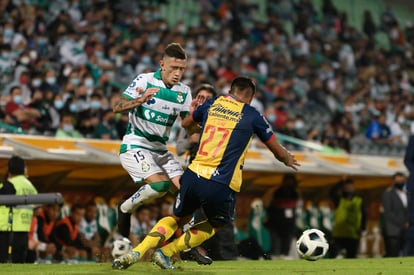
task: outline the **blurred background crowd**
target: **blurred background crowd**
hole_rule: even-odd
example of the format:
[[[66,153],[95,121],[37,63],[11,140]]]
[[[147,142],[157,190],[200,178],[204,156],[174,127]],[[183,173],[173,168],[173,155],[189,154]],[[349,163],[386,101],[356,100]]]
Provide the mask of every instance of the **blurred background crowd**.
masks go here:
[[[6,132],[63,137],[120,140],[128,123],[128,114],[114,114],[111,108],[112,104],[136,75],[158,69],[162,51],[169,42],[180,42],[187,51],[189,66],[182,80],[195,90],[201,83],[210,83],[222,94],[227,93],[231,80],[238,75],[248,75],[256,80],[258,91],[252,104],[265,115],[277,133],[301,140],[311,141],[347,153],[402,156],[410,134],[414,134],[414,25],[410,21],[402,20],[394,6],[384,6],[385,1],[283,0],[241,0],[237,1],[199,0],[108,1],[104,0],[0,0],[0,132]],[[105,260],[110,257],[110,245],[104,242],[115,228],[114,201],[106,205],[99,197],[76,215],[83,218],[86,212],[92,213],[88,220],[78,219],[84,228],[82,246],[87,246],[89,260],[95,260],[97,243]],[[328,233],[332,228],[332,211],[325,205],[319,205],[319,210],[306,202],[298,208],[298,219],[291,224],[302,229],[307,227],[324,228]],[[151,205],[138,209],[133,218],[135,227],[130,230],[136,234],[136,242],[144,235],[158,217],[170,212],[171,201],[158,205]],[[71,209],[66,205],[54,211],[62,217],[71,217]],[[348,12],[349,7],[360,12],[359,24],[355,25],[355,15]],[[284,144],[290,149],[302,150],[298,142]],[[177,130],[172,132],[170,142],[175,143]],[[91,233],[104,228],[102,235]],[[376,244],[380,240],[376,232],[375,236]],[[381,255],[378,248],[373,256]],[[39,209],[40,214],[48,209]]]
[[[169,42],[180,42],[188,53],[188,66],[183,81],[195,89],[200,83],[212,83],[220,93],[227,93],[231,79],[237,75],[248,75],[255,79],[259,88],[253,105],[264,114],[277,132],[293,137],[318,143],[350,153],[395,155],[401,156],[410,133],[414,133],[414,98],[413,51],[414,25],[409,21],[400,20],[391,6],[384,6],[383,11],[365,9],[358,28],[349,23],[351,15],[335,6],[339,1],[326,0],[228,1],[213,0],[191,1],[164,1],[46,0],[1,0],[0,5],[0,117],[2,131],[39,135],[109,139],[120,139],[128,122],[127,115],[115,115],[111,110],[111,104],[137,74],[157,69],[162,50]],[[173,8],[177,19],[173,22],[168,14]],[[173,133],[170,141],[174,142],[175,137]]]

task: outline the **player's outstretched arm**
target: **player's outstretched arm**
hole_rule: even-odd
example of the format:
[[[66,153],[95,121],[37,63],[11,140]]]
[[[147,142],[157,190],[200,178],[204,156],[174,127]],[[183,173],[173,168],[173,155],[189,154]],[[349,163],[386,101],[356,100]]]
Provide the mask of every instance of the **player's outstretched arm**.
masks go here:
[[[128,111],[141,105],[145,102],[151,99],[159,90],[159,88],[148,88],[140,97],[133,99],[129,99],[125,97],[121,96],[119,100],[114,104],[113,108],[113,112],[118,113]],[[141,93],[143,89],[139,88],[138,87],[137,92],[137,93]]]
[[[300,163],[296,160],[294,155],[281,145],[277,140],[275,136],[268,140],[265,144],[278,160],[283,163],[288,167],[290,167],[296,171],[297,171],[300,166]]]
[[[185,130],[188,136],[190,136],[196,133],[199,133],[200,131],[200,126],[193,120],[192,115],[193,114],[191,114],[187,116],[182,120],[181,125]]]

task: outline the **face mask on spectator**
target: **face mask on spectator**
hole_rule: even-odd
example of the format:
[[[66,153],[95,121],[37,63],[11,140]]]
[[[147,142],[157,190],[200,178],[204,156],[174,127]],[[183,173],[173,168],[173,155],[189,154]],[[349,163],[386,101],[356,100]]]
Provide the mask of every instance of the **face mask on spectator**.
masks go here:
[[[302,121],[296,121],[295,124],[295,129],[303,129],[304,127],[304,122]]]
[[[78,112],[78,108],[77,104],[70,104],[69,109],[71,112]]]
[[[20,78],[20,83],[24,85],[27,84],[28,80],[28,77],[26,75],[22,75]]]
[[[102,58],[104,57],[104,53],[101,51],[95,51],[95,55],[96,57],[101,59]]]
[[[61,100],[56,100],[54,103],[55,108],[59,110],[61,110],[63,108],[64,104],[65,103]]]
[[[405,123],[405,117],[404,116],[400,116],[399,118],[398,116],[398,122],[401,126],[402,125]]]
[[[22,96],[21,95],[17,95],[13,97],[13,101],[17,104],[21,104],[22,102]]]
[[[277,117],[273,114],[271,114],[267,116],[267,120],[271,123],[275,123],[274,122],[276,118]]]
[[[29,64],[30,60],[30,58],[26,56],[22,57],[20,60],[20,64],[21,62],[24,66],[25,65]]]
[[[142,59],[142,63],[145,64],[150,64],[151,62],[151,57],[147,56],[144,56]]]
[[[7,60],[11,57],[11,53],[9,52],[3,52],[2,55],[3,59]]]
[[[13,37],[14,33],[13,29],[7,28],[9,29],[5,29],[4,32],[5,37],[9,38]]]
[[[394,184],[394,185],[397,189],[402,190],[404,188],[405,182],[399,183],[401,182],[397,182],[395,183]]]
[[[46,80],[47,83],[51,85],[54,85],[56,82],[56,77],[52,76],[51,77],[47,77]]]
[[[75,77],[74,78],[70,78],[70,81],[73,85],[78,86],[80,83],[80,79]]]
[[[62,71],[64,72],[62,72],[65,77],[68,77],[69,75],[72,71],[73,70],[69,67],[67,67]]]
[[[74,129],[73,125],[69,124],[64,124],[63,127],[63,131],[67,133],[68,133],[74,130]]]
[[[90,88],[91,87],[93,86],[93,79],[89,78],[87,78],[86,80],[85,78],[85,83],[84,83],[86,87]]]
[[[30,54],[30,59],[32,60],[36,60],[38,56],[37,52],[33,50],[34,51],[30,51],[29,56]]]
[[[41,85],[41,79],[35,79],[33,80],[32,81],[32,86],[37,88],[38,87]]]
[[[39,44],[37,45],[43,46],[47,44],[48,42],[47,38],[38,38],[37,43]]]
[[[101,102],[97,101],[91,101],[91,108],[95,110],[97,110],[101,108]]]

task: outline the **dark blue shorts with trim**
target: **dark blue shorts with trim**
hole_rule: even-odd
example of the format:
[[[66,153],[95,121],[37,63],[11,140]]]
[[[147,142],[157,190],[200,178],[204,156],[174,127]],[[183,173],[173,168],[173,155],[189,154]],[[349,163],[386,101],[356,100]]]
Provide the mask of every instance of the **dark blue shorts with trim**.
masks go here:
[[[199,176],[188,168],[181,177],[180,182],[180,191],[175,201],[173,212],[176,217],[183,217],[193,214],[195,210],[201,207],[203,210],[210,223],[213,227],[225,225],[232,222],[234,218],[235,198],[236,192],[228,187],[230,186],[209,180]]]

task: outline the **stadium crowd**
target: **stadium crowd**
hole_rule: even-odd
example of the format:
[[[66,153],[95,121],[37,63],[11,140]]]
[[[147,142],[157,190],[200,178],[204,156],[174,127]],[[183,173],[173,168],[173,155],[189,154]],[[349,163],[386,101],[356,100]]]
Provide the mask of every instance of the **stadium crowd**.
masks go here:
[[[249,1],[194,1],[199,5],[198,24],[190,25],[184,18],[172,26],[161,14],[161,7],[166,1],[121,1],[71,0],[49,1],[45,0],[19,1],[1,1],[0,9],[2,16],[0,32],[0,117],[3,125],[11,125],[27,134],[108,139],[120,139],[128,122],[126,115],[111,113],[111,106],[134,75],[157,69],[162,49],[158,46],[177,41],[184,46],[189,56],[188,68],[183,80],[193,88],[204,82],[212,83],[220,93],[227,93],[231,79],[240,73],[255,78],[259,91],[253,105],[265,115],[279,133],[324,144],[352,152],[351,140],[370,140],[374,143],[389,145],[405,145],[414,127],[412,65],[414,61],[412,42],[414,37],[412,24],[398,21],[391,7],[383,12],[380,24],[376,24],[367,10],[360,31],[348,24],[347,13],[339,11],[330,0],[323,0],[320,14],[310,0],[289,0],[267,1],[267,20],[257,20],[257,6]],[[379,33],[388,36],[390,48],[386,49],[376,40]],[[1,127],[7,132],[11,127]],[[172,134],[170,142],[177,138]]]

